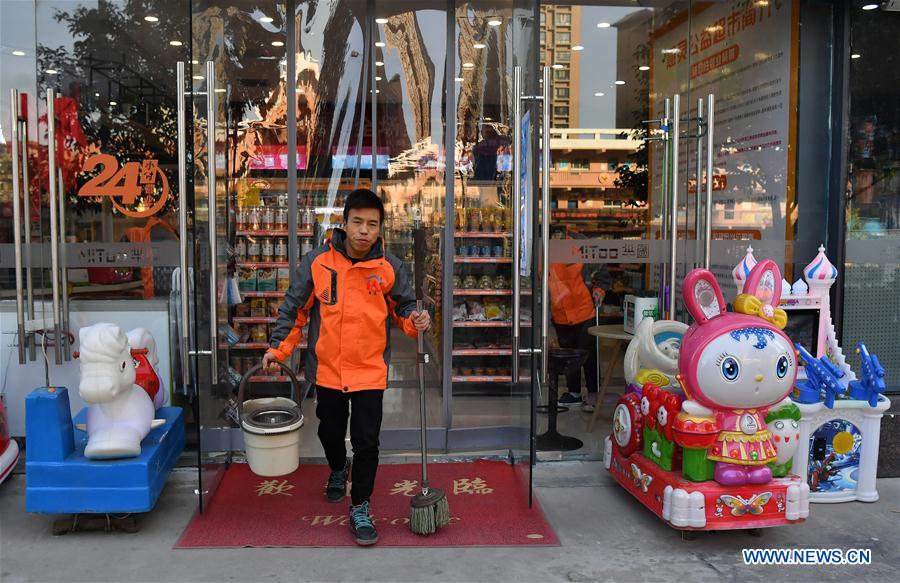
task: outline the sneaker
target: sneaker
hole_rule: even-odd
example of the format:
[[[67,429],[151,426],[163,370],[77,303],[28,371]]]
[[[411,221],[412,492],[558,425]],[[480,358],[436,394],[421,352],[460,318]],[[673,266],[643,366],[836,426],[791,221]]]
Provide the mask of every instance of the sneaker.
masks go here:
[[[351,505],[349,527],[355,538],[355,542],[361,546],[368,546],[373,545],[378,542],[378,535],[370,515],[369,508],[369,502],[365,501],[359,505]]]
[[[558,399],[558,404],[563,405],[576,405],[582,403],[582,399],[580,395],[576,393],[567,392]]]
[[[346,496],[347,482],[350,474],[351,464],[350,458],[346,458],[343,469],[339,471],[332,471],[327,482],[325,494],[328,501],[332,503],[336,503],[342,501]]]

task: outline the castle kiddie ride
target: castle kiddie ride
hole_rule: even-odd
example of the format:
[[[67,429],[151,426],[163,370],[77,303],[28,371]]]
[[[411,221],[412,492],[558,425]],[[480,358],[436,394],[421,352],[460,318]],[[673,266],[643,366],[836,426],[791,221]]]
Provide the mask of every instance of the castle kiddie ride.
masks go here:
[[[851,371],[837,342],[829,311],[828,291],[838,275],[822,249],[793,286],[783,279],[773,261],[757,262],[750,249],[732,273],[738,294],[733,303],[734,312],[726,312],[722,292],[709,270],[693,270],[684,281],[685,304],[696,322],[689,328],[675,321],[641,321],[624,359],[627,389],[615,408],[612,434],[606,441],[605,466],[624,488],[674,528],[685,530],[753,529],[800,522],[808,516],[809,502],[874,501],[880,417],[890,404],[884,394],[884,371],[877,359],[860,343],[861,373],[859,378]]]

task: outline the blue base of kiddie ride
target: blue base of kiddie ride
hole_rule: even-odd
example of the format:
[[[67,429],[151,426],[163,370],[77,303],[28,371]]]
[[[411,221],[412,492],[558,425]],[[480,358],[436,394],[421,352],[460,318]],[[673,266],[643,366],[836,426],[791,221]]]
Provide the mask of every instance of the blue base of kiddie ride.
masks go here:
[[[150,431],[141,444],[141,454],[137,457],[112,460],[93,460],[83,457],[88,435],[73,426],[85,422],[87,409],[83,409],[72,420],[67,389],[63,387],[42,387],[34,390],[26,399],[26,508],[28,512],[56,514],[125,513],[148,512],[153,508],[169,475],[184,447],[185,433],[182,409],[175,407],[163,407],[157,410],[155,417],[166,420],[165,424]]]

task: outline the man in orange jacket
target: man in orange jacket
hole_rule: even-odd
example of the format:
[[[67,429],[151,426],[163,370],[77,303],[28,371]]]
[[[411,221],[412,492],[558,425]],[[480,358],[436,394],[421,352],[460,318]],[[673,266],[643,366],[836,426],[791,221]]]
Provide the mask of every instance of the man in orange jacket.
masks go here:
[[[566,372],[567,393],[559,397],[559,403],[565,405],[576,405],[580,403],[585,411],[592,412],[594,405],[590,399],[598,393],[597,359],[595,341],[586,330],[594,324],[596,304],[603,296],[602,288],[589,291],[586,274],[587,264],[552,263],[550,267],[549,280],[549,292],[552,321],[561,347],[583,349],[587,350],[587,357],[583,367],[589,397],[588,401],[583,401],[581,395],[581,371],[576,369]],[[553,233],[554,238],[572,238],[565,230],[558,230]]]
[[[416,301],[410,275],[399,259],[386,252],[379,234],[384,216],[384,205],[372,190],[358,189],[348,195],[344,210],[345,230],[335,230],[332,239],[303,257],[294,281],[286,294],[270,339],[270,347],[263,359],[264,365],[289,359],[301,339],[303,327],[308,324],[308,346],[305,362],[306,379],[316,385],[317,403],[316,414],[320,422],[318,434],[331,470],[325,490],[326,499],[336,503],[344,499],[351,468],[345,445],[348,420],[353,451],[350,528],[358,545],[373,545],[379,539],[368,509],[378,464],[383,392],[387,388],[390,353],[390,328],[392,322],[412,338],[432,324],[428,312],[415,312]]]

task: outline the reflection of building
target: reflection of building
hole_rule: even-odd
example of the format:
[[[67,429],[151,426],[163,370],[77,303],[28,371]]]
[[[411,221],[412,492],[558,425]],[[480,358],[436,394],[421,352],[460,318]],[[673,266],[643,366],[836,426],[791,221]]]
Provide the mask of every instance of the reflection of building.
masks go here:
[[[541,66],[556,65],[560,68],[553,68],[552,123],[553,127],[562,128],[577,127],[579,123],[580,51],[573,50],[580,44],[581,12],[580,6],[552,5],[541,5],[541,29],[540,33],[541,51]]]
[[[550,176],[554,223],[564,223],[588,236],[617,238],[636,237],[646,230],[646,205],[634,207],[628,203],[634,198],[631,189],[617,188],[615,181],[618,176],[615,170],[620,166],[633,164],[632,157],[642,141],[618,138],[625,130],[619,129],[556,129],[551,133],[552,165]]]
[[[644,119],[643,114],[648,108],[647,96],[649,89],[648,82],[649,72],[640,71],[639,66],[649,66],[651,57],[648,42],[651,37],[653,22],[653,10],[646,9],[631,13],[614,24],[617,31],[616,64],[616,79],[626,81],[625,85],[616,88],[616,127],[632,128]],[[640,91],[635,91],[635,87],[639,87]]]

